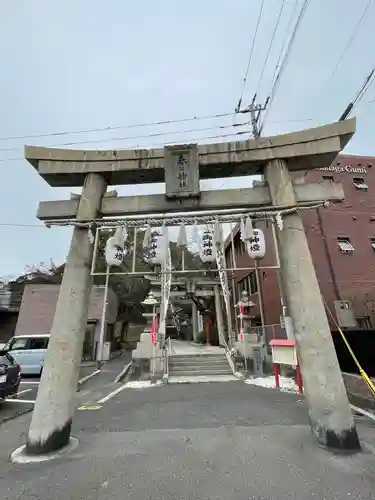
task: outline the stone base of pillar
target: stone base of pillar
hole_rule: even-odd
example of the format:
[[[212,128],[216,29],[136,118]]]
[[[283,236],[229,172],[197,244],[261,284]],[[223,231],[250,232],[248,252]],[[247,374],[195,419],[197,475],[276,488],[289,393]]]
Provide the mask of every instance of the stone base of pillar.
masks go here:
[[[146,329],[141,335],[136,348],[132,354],[132,359],[136,361],[136,364],[141,367],[141,378],[147,378],[153,376],[159,380],[163,376],[164,370],[164,364],[163,351],[158,344],[153,345],[150,331]]]

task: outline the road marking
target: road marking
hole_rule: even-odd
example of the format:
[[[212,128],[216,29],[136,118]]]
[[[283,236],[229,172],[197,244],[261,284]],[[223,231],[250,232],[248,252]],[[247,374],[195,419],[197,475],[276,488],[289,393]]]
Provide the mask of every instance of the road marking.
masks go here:
[[[34,403],[37,401],[33,400],[29,400],[15,399],[8,398],[4,400],[7,402],[14,403],[36,404]]]
[[[83,411],[88,410],[86,411],[94,410],[98,410],[102,408],[102,406],[100,405],[82,405],[76,409]]]
[[[98,404],[102,404],[106,402],[115,396],[122,391],[127,388],[126,384],[124,384],[124,385],[118,388],[114,391],[109,394],[97,402]]]
[[[10,396],[10,398],[14,398],[20,396],[20,395],[33,390],[32,388],[28,388],[30,389],[25,389],[21,391],[20,390],[17,394]]]
[[[78,383],[80,385],[87,381],[93,377],[99,374],[102,371],[99,369],[80,379]]]
[[[30,384],[39,385],[40,383],[40,381],[33,381],[21,380],[21,382],[19,383],[24,384]]]

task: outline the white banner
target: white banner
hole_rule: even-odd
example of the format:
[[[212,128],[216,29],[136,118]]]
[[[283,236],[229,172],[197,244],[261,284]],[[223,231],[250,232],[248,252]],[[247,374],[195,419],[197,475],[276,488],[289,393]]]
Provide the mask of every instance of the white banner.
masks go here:
[[[162,264],[162,271],[163,273],[161,279],[161,296],[162,300],[160,312],[160,321],[158,331],[158,336],[160,341],[164,342],[165,338],[166,328],[166,321],[167,313],[169,305],[171,285],[172,279],[171,268],[172,270],[171,261],[171,254],[170,249],[168,244],[167,256],[167,260]]]
[[[227,274],[224,270],[226,268],[225,255],[224,257],[223,247],[222,243],[216,242],[216,261],[219,272],[219,277],[221,286],[223,293],[226,311],[227,319],[227,323],[229,327],[231,324],[230,298],[230,292],[228,283]],[[222,340],[226,345],[225,339],[219,339]],[[231,332],[228,333],[231,334]]]

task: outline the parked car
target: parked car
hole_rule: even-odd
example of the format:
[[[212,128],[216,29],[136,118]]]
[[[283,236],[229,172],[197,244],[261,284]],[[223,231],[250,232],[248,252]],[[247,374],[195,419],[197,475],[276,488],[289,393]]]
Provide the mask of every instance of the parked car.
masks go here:
[[[21,378],[21,369],[12,356],[7,352],[3,350],[0,350],[0,402],[2,402],[8,397],[12,395],[17,394]]]
[[[10,354],[21,367],[22,375],[41,375],[43,369],[45,356],[48,346],[50,335],[46,334],[44,335],[18,335],[13,337],[6,345],[4,349]]]

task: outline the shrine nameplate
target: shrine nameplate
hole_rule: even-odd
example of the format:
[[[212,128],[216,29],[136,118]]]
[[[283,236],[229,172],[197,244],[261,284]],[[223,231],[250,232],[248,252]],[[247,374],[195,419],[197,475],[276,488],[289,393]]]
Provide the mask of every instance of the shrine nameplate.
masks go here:
[[[166,193],[166,197],[170,199],[196,198],[200,196],[199,174],[198,151],[197,143],[188,145],[164,146],[164,162]]]

